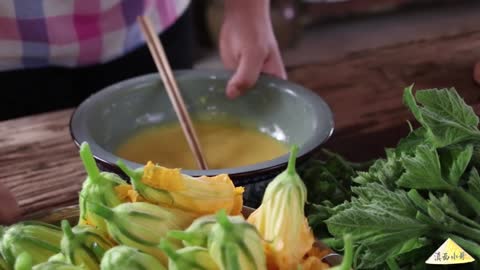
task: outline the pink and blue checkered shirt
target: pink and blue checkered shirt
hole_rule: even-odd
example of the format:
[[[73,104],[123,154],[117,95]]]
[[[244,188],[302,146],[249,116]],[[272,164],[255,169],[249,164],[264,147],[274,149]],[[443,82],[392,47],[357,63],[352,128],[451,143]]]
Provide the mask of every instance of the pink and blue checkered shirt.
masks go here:
[[[120,56],[145,43],[137,22],[137,16],[142,15],[149,16],[159,33],[175,22],[189,4],[189,0],[0,0],[0,70],[11,70],[25,68],[49,66],[58,66],[73,67],[105,62]]]

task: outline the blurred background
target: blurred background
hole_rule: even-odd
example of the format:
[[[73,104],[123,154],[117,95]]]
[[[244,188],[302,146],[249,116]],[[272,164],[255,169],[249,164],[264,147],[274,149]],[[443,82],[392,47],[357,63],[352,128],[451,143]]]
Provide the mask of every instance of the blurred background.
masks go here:
[[[480,1],[440,0],[272,0],[271,16],[276,36],[279,42],[288,72],[289,79],[313,90],[326,99],[335,114],[336,132],[326,147],[354,160],[365,160],[383,155],[385,147],[392,146],[409,131],[407,120],[412,120],[411,115],[402,103],[403,88],[415,82],[415,89],[455,87],[462,97],[480,113],[480,89],[473,79],[473,67],[476,61],[480,61]],[[221,22],[222,0],[194,1],[197,46],[195,68],[221,68],[222,64],[216,50],[216,41]]]
[[[271,0],[271,14],[273,27],[284,57],[285,63],[288,67],[340,57],[348,53],[356,51],[440,36],[451,35],[479,29],[480,25],[479,15],[480,4],[475,0],[325,0]],[[192,1],[196,32],[196,39],[198,43],[196,55],[198,67],[222,67],[216,49],[218,34],[222,21],[223,5],[221,0]]]

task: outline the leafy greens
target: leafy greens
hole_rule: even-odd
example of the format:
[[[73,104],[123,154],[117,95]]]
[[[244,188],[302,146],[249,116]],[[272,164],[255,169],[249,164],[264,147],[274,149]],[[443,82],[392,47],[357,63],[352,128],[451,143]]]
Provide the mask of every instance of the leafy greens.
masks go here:
[[[308,210],[309,221],[316,234],[325,237],[324,241],[333,248],[341,248],[343,244],[342,236],[351,233],[354,244],[354,269],[428,269],[425,260],[448,238],[454,240],[479,262],[480,258],[480,177],[478,170],[480,163],[480,132],[478,128],[479,120],[472,108],[467,105],[454,89],[436,89],[420,90],[413,94],[413,85],[404,90],[404,102],[421,126],[400,141],[395,149],[386,149],[386,158],[376,160],[367,168],[356,167],[336,154],[335,159],[341,160],[341,167],[336,163],[321,163],[312,170],[322,174],[310,173],[307,184],[316,187],[314,176],[323,175],[323,186],[331,184],[342,186],[343,196],[325,196],[323,200],[319,199],[315,189],[309,190],[309,200],[311,204]],[[461,269],[479,269],[479,264],[473,263]],[[340,173],[339,168],[345,173]]]

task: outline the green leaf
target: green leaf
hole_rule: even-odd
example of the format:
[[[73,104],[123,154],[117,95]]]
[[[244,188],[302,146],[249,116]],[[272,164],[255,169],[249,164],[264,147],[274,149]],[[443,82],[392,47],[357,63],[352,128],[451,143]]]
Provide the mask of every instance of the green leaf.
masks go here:
[[[439,157],[437,151],[432,147],[425,145],[421,145],[417,147],[414,157],[404,156],[402,159],[403,165],[406,171],[397,182],[398,186],[406,188],[417,189],[449,190],[452,189],[452,185],[443,179],[441,170]]]
[[[359,184],[364,185],[368,183],[380,183],[390,189],[395,189],[395,183],[404,171],[403,167],[397,154],[391,149],[386,150],[387,159],[379,159],[369,168],[368,172],[358,172],[358,176],[353,179],[354,182]]]
[[[468,184],[469,192],[474,196],[477,198],[480,198],[480,177],[478,172],[476,168],[473,168],[470,173]]]
[[[443,210],[447,212],[453,212],[458,213],[458,209],[455,204],[450,198],[447,194],[440,195],[442,196],[438,198],[436,197],[438,196],[434,196],[433,193],[429,193],[429,199],[436,204]]]
[[[325,161],[325,167],[330,173],[338,178],[340,178],[345,179],[350,178],[356,174],[354,168],[354,167],[359,166],[363,165],[362,164],[354,163],[349,162],[339,155],[337,154],[324,149],[323,152],[326,156],[327,158]]]
[[[473,153],[471,163],[470,165],[475,167],[480,168],[480,141],[472,141],[471,143],[473,146]]]
[[[479,123],[479,119],[471,107],[467,105],[454,88],[448,89],[436,89],[422,90],[417,92],[416,95],[418,102],[422,104],[424,108],[447,120],[458,123],[469,129],[473,128],[478,131],[477,127]]]
[[[318,173],[315,177],[316,181],[310,180],[307,182],[305,182],[308,192],[307,196],[307,200],[312,203],[318,203],[326,199],[331,199],[324,195],[331,195],[336,192],[337,185],[339,184],[336,178],[327,171],[322,171],[324,172]]]
[[[416,103],[412,93],[412,87],[407,87],[404,92],[404,102],[409,108],[416,118],[427,130],[426,136],[430,139],[434,146],[438,148],[468,140],[480,140],[480,134],[478,127],[479,120],[471,107],[467,105],[464,101],[458,94],[454,88],[448,89],[437,89],[421,90],[416,92],[417,101],[424,106],[420,106]]]
[[[401,254],[395,258],[398,264],[404,269],[412,270],[423,269],[427,269],[424,267],[428,265],[425,262],[426,258],[430,257],[435,251],[442,243],[440,243],[437,245],[432,245],[431,241],[424,238],[420,238],[419,240],[422,246],[416,249]]]
[[[311,159],[299,168],[299,175],[304,182],[308,191],[307,198],[308,202],[318,204],[325,200],[328,200],[336,204],[342,203],[344,201],[350,199],[351,194],[350,189],[353,177],[357,175],[355,171],[356,168],[365,168],[372,163],[353,163],[346,160],[339,155],[323,149],[323,155],[322,160],[316,159]]]
[[[404,191],[398,190],[394,192],[389,190],[384,186],[378,183],[369,183],[368,185],[353,188],[353,191],[358,197],[353,198],[351,202],[344,205],[342,210],[336,213],[326,221],[329,232],[334,236],[338,238],[347,233],[352,233],[356,246],[356,251],[355,260],[359,266],[367,268],[374,267],[380,265],[388,258],[394,256],[400,252],[406,252],[415,246],[411,242],[423,235],[428,229],[428,225],[423,224],[415,218],[417,210]]]
[[[396,148],[395,151],[397,155],[401,155],[402,153],[409,154],[413,152],[418,145],[427,143],[427,140],[425,139],[426,129],[422,127],[419,128],[411,132],[407,135],[407,137],[400,139],[399,143],[398,143]]]
[[[419,107],[416,102],[412,90],[413,92],[413,84],[408,87],[404,89],[403,99],[404,103],[410,110],[414,116],[417,120],[419,122],[423,124],[423,117]]]
[[[464,173],[469,168],[480,166],[480,132],[478,128],[479,120],[471,108],[465,103],[454,89],[435,89],[418,91],[414,97],[411,85],[404,90],[404,102],[422,126],[400,141],[395,149],[386,149],[387,157],[375,161],[366,171],[350,166],[354,171],[337,166],[322,165],[328,169],[323,170],[324,182],[330,183],[335,182],[344,184],[348,181],[339,180],[337,176],[353,175],[353,183],[359,185],[351,187],[352,196],[350,200],[335,206],[335,202],[314,206],[308,221],[321,225],[315,228],[327,228],[332,237],[328,242],[339,248],[344,234],[351,233],[353,237],[355,250],[355,269],[387,269],[386,262],[395,263],[402,269],[425,269],[425,260],[438,246],[435,241],[441,234],[454,233],[474,242],[480,241],[480,230],[478,222],[480,215],[480,176],[476,169]]]
[[[394,214],[414,218],[416,214],[417,210],[416,208],[409,198],[406,192],[402,190],[392,191],[386,189],[386,187],[381,185],[377,183],[372,183],[364,186],[352,187],[352,191],[356,196],[355,200],[361,204],[380,203],[382,204],[382,208],[388,210],[390,214]]]
[[[390,191],[380,184],[372,183],[361,187],[354,188],[353,192],[359,196],[359,198],[353,198],[351,203],[346,203],[346,207],[341,205],[342,210],[338,212],[326,221],[329,231],[335,236],[340,236],[349,231],[355,235],[370,235],[371,233],[386,232],[393,232],[410,228],[424,229],[422,225],[415,218],[416,212],[416,208],[410,201],[404,191],[399,190],[395,192]]]
[[[306,212],[308,212],[308,222],[316,238],[330,237],[325,223],[323,222],[343,209],[334,206],[330,201],[325,201],[319,204],[306,204]],[[345,206],[349,204],[347,203],[345,204],[340,204]]]
[[[410,251],[415,250],[425,245],[419,237],[420,233],[416,230],[404,232],[395,232],[373,236],[361,242],[361,244],[357,246],[354,261],[354,269],[370,269],[378,266],[384,263],[388,259],[392,259],[397,257]]]
[[[442,169],[444,175],[448,180],[451,185],[457,186],[461,177],[464,173],[466,169],[469,164],[473,154],[473,146],[470,144],[466,146],[462,145],[457,145],[443,149],[439,150]]]

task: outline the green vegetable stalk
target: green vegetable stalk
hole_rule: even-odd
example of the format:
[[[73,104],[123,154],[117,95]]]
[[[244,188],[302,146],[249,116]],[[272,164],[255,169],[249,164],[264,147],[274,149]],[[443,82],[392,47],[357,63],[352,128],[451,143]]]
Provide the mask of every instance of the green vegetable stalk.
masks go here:
[[[402,161],[405,172],[396,183],[399,187],[423,190],[443,191],[457,197],[463,205],[474,211],[478,215],[480,215],[480,201],[458,184],[467,167],[471,160],[472,154],[472,145],[466,145],[465,151],[451,150],[445,153],[450,155],[448,160],[441,162],[440,157],[436,149],[426,144],[422,144],[416,147],[414,156],[407,156],[403,157]],[[446,178],[442,172],[447,168],[451,169]]]
[[[336,266],[329,269],[331,270],[350,270],[352,266],[354,250],[353,249],[353,242],[352,237],[350,234],[346,234],[343,238],[344,246],[344,252],[341,265]]]
[[[479,224],[468,218],[451,209],[451,205],[445,205],[445,203],[451,203],[446,196],[440,199],[436,198],[432,193],[428,201],[421,196],[416,190],[410,190],[408,194],[409,198],[416,204],[419,209],[417,216],[418,219],[428,224],[435,229],[431,234],[431,238],[441,238],[442,241],[450,238],[474,256],[480,257],[480,231],[478,228]]]

